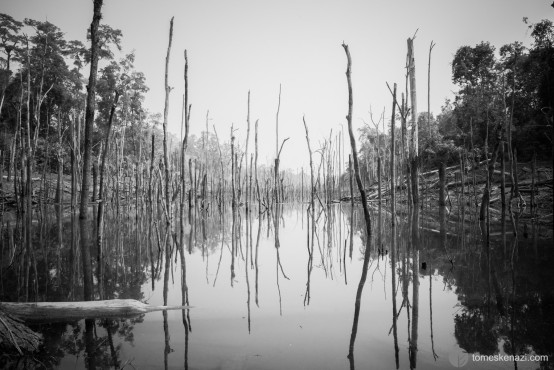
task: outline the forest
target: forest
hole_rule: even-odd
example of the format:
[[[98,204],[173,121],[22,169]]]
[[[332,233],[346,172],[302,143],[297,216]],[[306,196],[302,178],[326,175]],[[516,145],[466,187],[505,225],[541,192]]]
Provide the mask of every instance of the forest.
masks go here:
[[[305,152],[311,166],[296,170],[281,167],[280,156],[289,138],[279,137],[280,91],[274,129],[259,130],[258,121],[250,118],[250,91],[248,95],[244,142],[237,141],[235,123],[219,132],[206,116],[205,122],[191,122],[194,95],[188,96],[188,50],[184,50],[182,81],[184,88],[181,110],[181,133],[168,132],[169,93],[168,67],[181,52],[172,45],[173,24],[170,20],[165,76],[165,105],[162,113],[147,110],[144,103],[149,90],[145,75],[135,67],[135,53],[122,50],[123,32],[101,22],[102,0],[96,0],[87,40],[67,40],[63,30],[48,21],[18,20],[0,12],[0,302],[107,302],[119,299],[148,300],[141,289],[161,280],[163,300],[151,310],[173,305],[181,310],[187,369],[193,309],[188,287],[197,287],[186,276],[205,260],[207,281],[209,256],[219,261],[213,282],[215,288],[222,261],[230,260],[230,285],[247,283],[248,334],[251,320],[250,289],[255,275],[255,303],[258,307],[258,248],[263,229],[271,240],[280,316],[284,316],[281,285],[290,282],[286,246],[293,207],[300,206],[306,263],[303,306],[310,305],[312,275],[321,270],[326,279],[343,275],[347,285],[347,258],[361,278],[354,285],[354,318],[349,331],[348,360],[352,370],[365,279],[381,272],[384,257],[392,272],[393,315],[396,361],[398,368],[397,322],[403,307],[407,314],[409,368],[417,367],[419,281],[429,274],[429,296],[433,276],[441,276],[445,286],[455,287],[466,310],[455,318],[457,344],[468,353],[554,354],[553,346],[541,341],[546,332],[532,337],[515,318],[517,314],[538,326],[527,310],[542,317],[552,306],[552,291],[537,283],[553,276],[549,266],[533,281],[531,263],[539,263],[539,249],[550,262],[554,222],[554,23],[546,18],[536,23],[523,19],[533,42],[492,45],[487,41],[459,47],[451,60],[451,79],[458,89],[452,98],[445,101],[439,114],[430,113],[430,87],[420,80],[416,90],[415,69],[428,69],[427,76],[431,80],[434,42],[430,44],[426,58],[414,59],[415,34],[407,40],[405,81],[389,85],[391,112],[371,113],[369,122],[354,131],[352,121],[351,54],[344,42],[348,110],[348,133],[338,129],[322,139],[310,137],[310,120],[297,117],[305,132]],[[125,320],[122,307],[118,320],[104,319],[104,303],[80,325],[73,318],[73,336],[83,335],[80,349],[72,347],[62,324],[36,323],[38,312],[22,318],[23,305],[11,310],[0,303],[0,346],[7,351],[0,358],[4,366],[46,368],[60,365],[62,357],[52,345],[61,341],[65,353],[86,352],[86,366],[126,367],[118,357],[122,344],[114,347],[114,337],[119,335],[121,342],[133,342],[133,329],[145,316]],[[275,135],[275,155],[271,163],[259,163],[258,135]],[[168,313],[163,310],[166,369],[169,354]],[[432,357],[437,362],[434,346],[432,301],[429,297]],[[522,250],[530,234],[536,260]],[[521,292],[527,289],[545,297],[543,301]],[[191,125],[203,128],[200,136],[190,134]],[[399,308],[396,304],[397,288],[403,297]],[[552,367],[547,359],[539,368]],[[104,341],[95,330],[107,333]],[[515,272],[521,254],[521,271]],[[489,313],[496,306],[498,317]],[[463,246],[454,251],[453,242]]]

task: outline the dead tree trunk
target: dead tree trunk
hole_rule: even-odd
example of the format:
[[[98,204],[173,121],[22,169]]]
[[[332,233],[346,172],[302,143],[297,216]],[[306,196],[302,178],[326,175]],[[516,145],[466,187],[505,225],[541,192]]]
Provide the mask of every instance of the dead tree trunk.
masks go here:
[[[278,188],[279,178],[279,138],[278,133],[279,119],[279,115],[281,100],[281,86],[280,84],[279,93],[278,104],[276,116],[276,154],[274,164],[274,202],[277,203],[279,202],[279,192]]]
[[[431,69],[431,54],[435,44],[432,40],[430,46],[429,51],[428,72],[428,84],[427,109],[427,113],[428,137],[431,138],[431,122],[430,101],[430,91]]]
[[[501,202],[502,210],[504,213],[506,205],[505,182],[505,146],[503,142],[499,145],[501,145],[501,150],[500,154],[501,158]]]
[[[87,237],[87,209],[89,198],[89,180],[92,151],[92,132],[95,108],[96,82],[97,78],[99,43],[98,29],[101,18],[101,8],[104,0],[94,0],[94,10],[93,19],[91,25],[91,62],[85,115],[85,127],[84,150],[81,198],[80,203],[80,208],[81,250],[83,262],[84,286],[84,299],[88,301],[93,299],[92,274],[91,260]]]
[[[408,62],[409,64],[408,69],[410,84],[411,115],[412,131],[410,153],[411,179],[412,183],[412,201],[415,207],[419,204],[419,165],[418,142],[418,133],[417,110],[416,80],[415,71],[415,61],[413,49],[413,38],[408,38],[407,42],[408,46]]]
[[[499,141],[496,146],[495,150],[494,150],[492,158],[488,164],[487,176],[487,180],[484,191],[482,196],[479,219],[482,221],[486,218],[488,212],[488,208],[490,201],[490,191],[494,169],[497,159],[501,143],[503,143]]]
[[[94,318],[123,317],[134,316],[154,311],[176,309],[187,309],[191,307],[187,306],[152,306],[133,299],[115,299],[111,300],[66,302],[49,302],[27,303],[0,302],[0,309],[16,317],[30,321],[68,321],[85,318]]]
[[[347,121],[354,167],[354,171],[357,185],[360,193],[366,227],[366,242],[363,266],[359,284],[357,289],[354,318],[349,347],[349,352],[348,357],[353,361],[354,342],[356,338],[361,301],[361,297],[363,289],[367,276],[367,272],[369,264],[371,236],[371,222],[366,193],[361,180],[357,152],[356,143],[352,127],[352,121],[353,99],[351,77],[351,58],[348,45],[342,44],[347,57],[347,67],[346,74],[347,78],[349,99]]]
[[[98,197],[99,197],[98,213],[97,218],[97,276],[100,299],[103,299],[103,248],[102,250],[103,238],[104,208],[106,201],[104,193],[104,180],[106,160],[107,154],[109,150],[109,139],[116,107],[119,97],[119,92],[116,91],[113,103],[111,109],[105,138],[103,147],[104,147],[101,160],[100,171],[100,180]]]
[[[171,89],[168,82],[168,73],[171,47],[172,43],[173,29],[173,22],[174,18],[172,17],[170,22],[169,41],[166,57],[165,68],[165,101],[164,108],[163,131],[164,136],[163,139],[165,184],[166,222],[166,232],[171,236],[171,225],[172,209],[171,204],[169,162],[167,139],[167,129],[169,109],[169,96]],[[169,246],[171,243],[171,238],[166,236],[165,255],[166,255],[165,262],[164,287],[163,293],[164,305],[167,305],[167,288],[169,279],[169,275],[168,271],[170,262],[170,250]]]
[[[395,172],[395,127],[396,101],[396,96],[397,86],[395,82],[393,89],[393,101],[392,105],[391,126],[391,145],[390,149],[391,153],[390,164],[390,170],[391,192],[391,223],[393,227],[395,226],[396,210],[396,195]]]
[[[444,162],[440,162],[439,167],[439,200],[438,202],[440,207],[442,207],[446,206],[446,167]]]

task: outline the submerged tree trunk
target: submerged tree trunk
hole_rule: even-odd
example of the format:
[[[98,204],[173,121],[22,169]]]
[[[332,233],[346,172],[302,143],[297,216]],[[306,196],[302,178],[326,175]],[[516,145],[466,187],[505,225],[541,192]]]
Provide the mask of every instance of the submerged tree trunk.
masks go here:
[[[184,70],[184,83],[185,91],[183,97],[182,127],[184,119],[185,133],[182,140],[181,155],[181,172],[180,177],[181,187],[179,209],[179,231],[179,250],[181,262],[181,283],[182,305],[189,304],[188,287],[186,276],[186,265],[184,240],[185,228],[184,215],[186,188],[185,187],[185,154],[187,149],[188,143],[189,128],[190,108],[188,104],[188,64],[187,49],[184,52],[185,65]],[[187,337],[188,339],[188,331],[191,329],[184,310],[182,313],[182,318]]]
[[[83,169],[82,185],[80,207],[81,249],[83,263],[84,285],[84,299],[87,301],[93,299],[93,288],[91,258],[87,235],[87,218],[88,220],[87,212],[89,197],[89,183],[90,167],[92,152],[92,128],[94,119],[95,107],[96,84],[98,64],[99,40],[98,30],[101,17],[101,8],[104,0],[94,0],[94,10],[93,19],[91,25],[91,63],[86,106]]]
[[[97,236],[96,240],[97,246],[97,280],[100,299],[103,299],[103,249],[102,249],[104,230],[103,231],[104,217],[104,210],[106,201],[104,191],[104,178],[107,153],[109,152],[109,140],[115,112],[119,97],[119,92],[116,91],[113,103],[110,112],[104,144],[104,149],[102,153],[101,162],[99,173],[100,178],[98,195],[99,199],[97,222]]]
[[[169,96],[171,89],[168,82],[168,74],[170,54],[172,42],[173,30],[173,22],[174,18],[172,16],[170,23],[169,38],[169,42],[167,50],[165,65],[165,97],[163,125],[163,143],[164,161],[165,199],[166,225],[165,262],[164,285],[163,296],[164,304],[167,304],[167,290],[169,278],[170,250],[169,246],[171,245],[172,211],[171,202],[170,185],[169,159],[167,137],[167,129],[169,109]]]
[[[371,236],[371,222],[366,193],[361,180],[358,160],[357,155],[356,143],[352,127],[352,121],[353,99],[351,77],[351,58],[348,45],[342,44],[347,57],[347,67],[346,74],[347,78],[349,99],[347,120],[352,154],[356,181],[361,197],[366,228],[366,241],[364,259],[360,281],[357,290],[354,317],[350,341],[348,358],[353,362],[354,355],[353,354],[355,341],[357,332],[359,313],[360,313],[361,297],[363,289],[367,276],[367,272],[369,264]]]
[[[499,151],[501,143],[503,142],[499,141],[494,150],[492,157],[490,161],[487,165],[487,178],[485,188],[482,196],[479,219],[482,221],[487,217],[489,202],[490,204],[490,193],[492,181],[493,174]],[[487,156],[488,159],[488,153]]]

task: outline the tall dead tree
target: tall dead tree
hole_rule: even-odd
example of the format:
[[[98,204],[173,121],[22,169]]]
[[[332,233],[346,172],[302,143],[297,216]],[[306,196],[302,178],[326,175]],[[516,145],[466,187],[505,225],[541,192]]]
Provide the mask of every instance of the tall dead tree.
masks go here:
[[[250,90],[248,91],[247,114],[247,135],[245,149],[245,155],[246,159],[245,164],[245,169],[246,177],[248,177],[248,148],[250,133]],[[247,213],[249,210],[249,204],[250,198],[248,182],[246,180],[245,182],[245,188],[246,198],[245,203]],[[252,171],[251,167],[249,171]],[[248,222],[247,225],[248,227]]]
[[[353,356],[354,344],[357,332],[359,314],[360,310],[362,292],[367,276],[367,272],[369,264],[371,236],[371,222],[366,193],[361,180],[355,138],[352,127],[353,96],[351,78],[351,58],[348,46],[344,42],[342,45],[345,51],[347,58],[347,67],[346,74],[347,78],[349,99],[347,120],[352,154],[353,159],[355,179],[360,193],[366,227],[366,242],[363,267],[356,295],[354,319],[349,347],[349,352],[348,357],[353,361]]]
[[[310,208],[312,213],[314,213],[315,201],[315,193],[314,176],[313,161],[312,150],[310,145],[309,136],[307,125],[305,119],[305,117],[303,117],[303,121],[306,134],[306,139],[309,153],[310,165]]]
[[[91,27],[91,60],[86,105],[83,168],[82,187],[80,205],[81,250],[83,262],[84,286],[84,300],[92,300],[92,270],[90,252],[86,235],[88,229],[86,224],[87,216],[87,209],[89,197],[89,182],[92,151],[92,128],[94,119],[95,107],[95,102],[99,49],[100,50],[98,29],[101,18],[101,8],[103,4],[103,0],[93,0],[94,5],[93,16]]]
[[[276,152],[274,166],[274,200],[277,204],[279,201],[279,193],[278,189],[279,177],[279,153],[280,155],[279,146],[279,136],[278,132],[279,120],[279,116],[281,100],[281,84],[279,90],[278,105],[276,115],[276,146],[275,148]]]
[[[97,219],[97,276],[100,299],[103,299],[103,248],[102,250],[103,238],[104,208],[106,201],[104,191],[104,179],[106,160],[107,154],[109,150],[109,140],[115,112],[119,97],[119,92],[116,91],[113,103],[111,109],[105,138],[103,147],[105,148],[102,153],[100,169],[99,200]]]
[[[165,68],[165,98],[163,122],[163,141],[164,161],[165,185],[166,229],[170,236],[172,211],[171,208],[170,181],[168,148],[167,141],[167,130],[169,107],[169,96],[171,89],[168,82],[168,73],[171,47],[172,43],[173,29],[173,23],[174,17],[172,17],[170,22],[169,41],[166,57]],[[167,303],[167,290],[169,275],[168,271],[170,260],[170,249],[169,251],[170,238],[166,238],[167,242],[165,251],[166,257],[165,263],[164,286],[163,294],[164,304],[165,306]]]
[[[181,156],[180,167],[181,165],[180,182],[179,223],[179,249],[181,264],[181,274],[182,304],[184,305],[189,303],[188,288],[186,277],[186,263],[184,249],[184,231],[185,227],[184,220],[185,196],[186,196],[185,181],[185,155],[188,144],[190,109],[188,101],[188,63],[187,50],[184,50],[184,57],[185,62],[184,71],[184,83],[185,91],[183,95],[182,120],[181,125],[181,131],[183,130],[183,120],[184,122],[185,133],[182,139]],[[190,328],[184,309],[182,312],[182,318],[187,336]]]
[[[415,72],[415,61],[413,49],[413,41],[414,38],[407,38],[408,52],[408,70],[410,90],[411,112],[411,120],[412,130],[410,152],[410,162],[412,187],[412,203],[416,206],[419,202],[419,173],[418,134],[417,109],[416,79]]]
[[[427,93],[427,123],[428,134],[429,140],[431,137],[431,122],[430,101],[430,91],[431,69],[431,54],[435,44],[432,40],[430,46],[429,51],[428,72],[428,78],[427,85],[428,89]]]
[[[395,82],[393,89],[393,101],[392,105],[391,126],[391,145],[390,152],[391,150],[390,167],[391,195],[391,223],[393,227],[395,226],[396,212],[396,196],[395,173],[395,127],[396,103],[397,105],[396,99],[397,85]]]

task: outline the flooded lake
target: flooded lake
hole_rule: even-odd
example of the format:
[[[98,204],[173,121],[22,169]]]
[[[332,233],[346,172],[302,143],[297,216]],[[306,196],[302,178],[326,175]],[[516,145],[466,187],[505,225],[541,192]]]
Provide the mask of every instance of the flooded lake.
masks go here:
[[[167,261],[163,250],[165,236],[159,226],[149,227],[146,218],[136,216],[131,206],[117,218],[112,212],[107,216],[104,273],[104,299],[133,298],[157,306],[163,305],[164,280],[167,276],[168,305],[181,306],[185,285],[191,309],[154,312],[130,319],[103,319],[31,324],[44,338],[44,344],[34,358],[0,357],[2,367],[73,369],[78,368],[176,369],[454,369],[526,369],[551,368],[552,363],[531,356],[553,356],[554,306],[554,255],[550,228],[514,221],[519,235],[513,236],[511,220],[506,216],[504,224],[491,224],[489,241],[474,216],[462,217],[445,210],[438,215],[430,211],[399,215],[393,229],[388,209],[373,210],[371,243],[367,243],[362,207],[353,209],[347,203],[318,207],[313,218],[305,205],[283,205],[272,211],[246,213],[243,206],[236,212],[206,212],[198,209],[186,218],[184,254],[174,247]],[[2,224],[2,301],[69,301],[82,299],[82,264],[80,258],[78,220],[66,212],[62,220],[56,219],[56,209],[46,212],[33,234],[34,254],[28,264],[14,242],[18,237],[18,227],[5,219]],[[360,285],[367,244],[369,248],[366,283]],[[499,361],[488,361],[475,355],[501,355]]]

